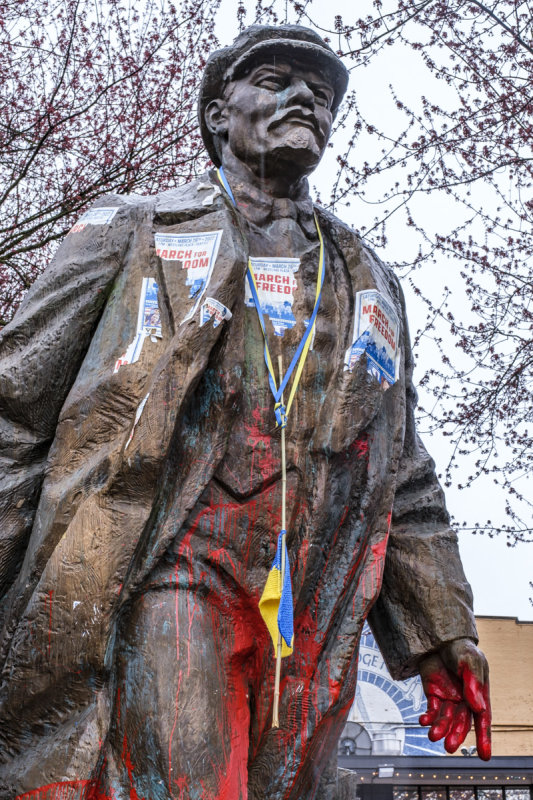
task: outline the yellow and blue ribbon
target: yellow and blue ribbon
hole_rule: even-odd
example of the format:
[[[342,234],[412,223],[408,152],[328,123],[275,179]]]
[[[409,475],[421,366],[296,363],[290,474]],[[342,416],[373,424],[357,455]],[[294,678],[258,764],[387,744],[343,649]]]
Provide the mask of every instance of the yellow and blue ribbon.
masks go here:
[[[264,339],[264,359],[267,368],[270,388],[274,398],[274,410],[277,426],[286,427],[288,415],[294,399],[313,337],[321,296],[325,273],[325,258],[323,237],[315,213],[314,218],[320,245],[319,264],[314,308],[305,332],[286,372],[278,388],[269,349],[266,329],[263,314],[259,300],[256,281],[251,259],[248,260],[247,276],[253,300],[258,316]],[[233,205],[237,207],[235,199],[222,167],[217,170],[217,175]],[[284,391],[295,369],[296,369],[286,408],[282,401]]]
[[[273,396],[276,425],[282,428],[282,479],[283,487],[282,526],[285,527],[285,430],[288,417],[298,386],[314,333],[324,280],[325,270],[325,258],[323,237],[315,214],[315,223],[320,244],[319,264],[314,308],[305,332],[284,376],[280,364],[280,384],[278,388],[269,348],[264,318],[259,299],[256,281],[251,259],[248,259],[247,278],[263,335],[264,343],[264,358],[268,373],[269,385]],[[293,606],[290,568],[286,543],[286,532],[284,528],[278,535],[276,554],[259,603],[260,612],[270,633],[277,657],[275,690],[274,694],[273,727],[279,727],[278,711],[279,705],[280,659],[292,654],[294,637]],[[235,208],[237,206],[233,193],[222,168],[217,170],[218,178]],[[294,377],[286,407],[283,401],[283,394],[294,372]]]
[[[259,603],[259,610],[271,636],[275,653],[278,646],[279,633],[281,636],[281,658],[291,655],[293,651],[294,636],[293,613],[293,604],[290,569],[285,539],[286,530],[282,530],[278,537],[276,554]],[[282,578],[282,556],[284,549],[284,562],[285,570]]]

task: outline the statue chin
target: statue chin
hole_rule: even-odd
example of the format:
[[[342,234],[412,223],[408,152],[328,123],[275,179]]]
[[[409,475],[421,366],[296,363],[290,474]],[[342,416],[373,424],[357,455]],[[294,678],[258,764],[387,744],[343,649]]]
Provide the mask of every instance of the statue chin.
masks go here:
[[[312,131],[303,128],[299,128],[284,137],[283,141],[272,148],[268,159],[274,168],[273,172],[279,172],[282,166],[285,172],[294,175],[306,175],[313,171],[318,164],[322,156],[322,152]]]

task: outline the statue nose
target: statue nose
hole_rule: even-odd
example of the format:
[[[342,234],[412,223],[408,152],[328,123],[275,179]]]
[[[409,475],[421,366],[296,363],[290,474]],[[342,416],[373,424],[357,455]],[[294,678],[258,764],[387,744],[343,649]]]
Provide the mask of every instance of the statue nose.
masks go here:
[[[315,97],[313,91],[303,79],[294,79],[288,88],[287,97],[287,105],[293,104],[297,102],[308,107],[313,108],[315,103]]]

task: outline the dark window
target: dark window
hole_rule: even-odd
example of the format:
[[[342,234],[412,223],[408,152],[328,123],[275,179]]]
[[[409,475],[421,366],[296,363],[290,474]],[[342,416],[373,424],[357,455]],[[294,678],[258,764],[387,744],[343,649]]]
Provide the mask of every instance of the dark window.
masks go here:
[[[393,789],[393,800],[418,800],[418,787],[414,786],[394,786]],[[517,798],[517,800],[522,800],[518,798]]]
[[[475,790],[471,787],[459,788],[461,787],[449,787],[449,796],[450,800],[474,800],[475,796]]]
[[[421,800],[447,800],[446,793],[446,786],[437,786],[433,787],[421,787]]]
[[[495,787],[485,788],[477,787],[478,800],[502,800],[502,789],[499,787]]]
[[[505,800],[531,800],[530,787],[511,788],[505,787]]]

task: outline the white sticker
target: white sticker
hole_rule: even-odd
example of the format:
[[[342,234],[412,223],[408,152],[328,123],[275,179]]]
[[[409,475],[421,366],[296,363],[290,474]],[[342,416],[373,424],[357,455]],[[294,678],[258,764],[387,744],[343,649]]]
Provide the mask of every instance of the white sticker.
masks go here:
[[[137,409],[133,425],[129,437],[127,441],[124,449],[126,450],[131,442],[133,438],[134,432],[143,411],[146,403],[150,394],[148,392],[139,405]]]
[[[273,326],[276,335],[283,336],[285,330],[294,327],[296,320],[292,309],[297,282],[294,276],[300,265],[300,258],[254,258],[250,259],[254,273],[258,298],[263,315],[268,316]],[[245,305],[249,307],[255,307],[249,282],[247,277],[245,284]]]
[[[201,191],[210,190],[211,194],[203,199],[202,204],[204,206],[208,206],[212,205],[214,201],[217,197],[221,195],[221,191],[219,187],[210,183],[200,183],[197,187],[197,192]]]
[[[142,283],[138,314],[136,335],[124,354],[115,362],[114,373],[118,372],[121,366],[134,363],[139,359],[146,336],[150,336],[152,341],[162,337],[162,332],[160,310],[158,304],[158,285],[153,278],[144,277]]]
[[[91,209],[84,213],[71,229],[70,233],[80,232],[88,225],[102,225],[109,224],[113,219],[118,210],[118,207],[103,207],[99,208]]]
[[[215,328],[226,319],[231,319],[232,314],[228,308],[214,298],[207,297],[200,309],[200,327],[204,325],[209,320],[213,317],[213,328]]]
[[[116,360],[114,368],[114,373],[118,372],[121,366],[129,365],[129,364],[134,363],[139,359],[144,342],[145,337],[144,333],[137,333],[133,340],[128,347],[124,354]]]
[[[398,374],[399,352],[398,344],[399,322],[396,312],[390,303],[378,290],[365,290],[356,293],[355,303],[354,326],[352,344],[346,351],[344,366],[344,370],[352,371],[355,364],[364,352],[367,357],[368,372],[376,377],[382,386],[386,388],[395,382]]]
[[[196,312],[201,299],[207,288],[217,256],[223,230],[206,232],[171,234],[155,233],[156,254],[163,260],[181,262],[182,269],[186,270],[186,285],[190,287],[189,298],[196,298],[193,306],[182,321],[182,323],[192,318]]]

